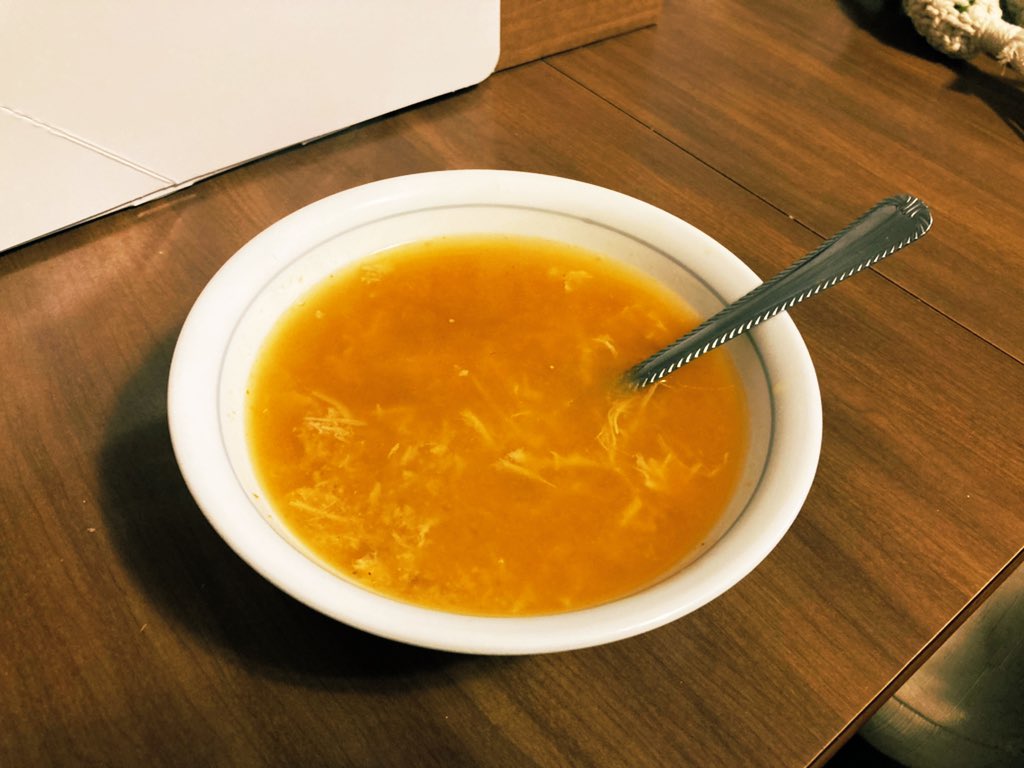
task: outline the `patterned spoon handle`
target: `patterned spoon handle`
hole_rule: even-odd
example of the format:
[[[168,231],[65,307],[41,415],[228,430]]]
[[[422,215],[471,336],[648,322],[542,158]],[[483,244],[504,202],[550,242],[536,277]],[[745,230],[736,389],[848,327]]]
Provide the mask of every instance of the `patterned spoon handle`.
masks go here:
[[[916,197],[903,194],[887,198],[810,253],[714,315],[685,335],[626,372],[624,380],[629,388],[642,389],[704,354],[733,339],[775,315],[876,263],[920,238],[931,227],[932,217],[926,205]]]

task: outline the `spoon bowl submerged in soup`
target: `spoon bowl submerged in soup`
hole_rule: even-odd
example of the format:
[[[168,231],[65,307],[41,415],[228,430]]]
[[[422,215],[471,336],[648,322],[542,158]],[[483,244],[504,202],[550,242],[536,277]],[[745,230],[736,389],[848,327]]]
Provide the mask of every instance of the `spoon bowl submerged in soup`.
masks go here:
[[[625,367],[674,339],[700,319],[678,297],[647,276],[590,250],[542,239],[507,235],[462,235],[411,242],[330,274],[284,313],[260,350],[247,388],[247,433],[254,470],[273,509],[295,537],[335,573],[383,595],[443,611],[488,616],[522,616],[569,611],[605,603],[644,589],[696,557],[731,522],[723,518],[744,467],[749,417],[740,377],[728,354],[708,355],[643,393],[626,393],[616,385]]]

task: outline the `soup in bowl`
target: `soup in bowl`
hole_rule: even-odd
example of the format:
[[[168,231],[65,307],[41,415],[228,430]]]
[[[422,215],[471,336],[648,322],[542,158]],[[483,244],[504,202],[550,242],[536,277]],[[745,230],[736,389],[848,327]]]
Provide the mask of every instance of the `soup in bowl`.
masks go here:
[[[638,393],[621,385],[624,371],[760,282],[735,256],[682,220],[636,199],[568,179],[505,171],[450,171],[394,178],[343,192],[298,211],[269,228],[229,259],[201,294],[182,329],[171,367],[168,414],[176,457],[193,496],[216,530],[250,565],[285,591],[328,616],[391,639],[451,651],[502,654],[568,650],[622,639],[678,619],[735,585],[769,553],[792,523],[814,478],[821,436],[820,400],[810,358],[792,322],[783,315]]]

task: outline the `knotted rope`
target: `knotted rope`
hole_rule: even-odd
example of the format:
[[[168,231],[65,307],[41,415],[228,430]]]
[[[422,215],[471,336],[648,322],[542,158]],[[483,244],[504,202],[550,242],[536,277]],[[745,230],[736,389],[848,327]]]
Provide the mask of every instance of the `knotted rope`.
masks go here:
[[[969,59],[980,53],[985,53],[1020,73],[1024,73],[1024,27],[1018,25],[1024,22],[1024,0],[1004,0],[1008,16],[1018,24],[1005,20],[999,0],[903,0],[903,7],[916,29],[934,48],[955,58]]]

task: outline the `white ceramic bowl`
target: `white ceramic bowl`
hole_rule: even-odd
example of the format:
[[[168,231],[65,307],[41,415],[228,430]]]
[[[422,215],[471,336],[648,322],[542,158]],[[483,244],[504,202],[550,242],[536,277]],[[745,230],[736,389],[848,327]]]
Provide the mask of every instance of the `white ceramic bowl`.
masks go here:
[[[380,596],[332,574],[307,554],[264,504],[250,462],[244,433],[243,400],[247,378],[263,338],[284,309],[338,266],[402,243],[453,233],[499,232],[538,236],[579,245],[635,265],[676,290],[702,315],[710,314],[760,283],[753,272],[717,242],[675,216],[626,195],[563,178],[507,171],[469,170],[420,174],[384,180],[342,192],[298,210],[261,233],[227,261],[199,296],[181,331],[171,365],[168,398],[170,432],[177,460],[191,493],[216,530],[239,555],[272,583],[318,611],[371,633],[417,645],[467,653],[520,654],[575,649],[614,641],[654,629],[699,608],[737,583],[767,556],[791,525],[803,503],[816,470],[821,440],[821,406],[816,377],[806,348],[791,320],[784,313],[723,348],[737,363],[746,388],[751,419],[749,461],[733,502],[734,523],[702,557],[654,586],[608,604],[563,614],[520,618],[475,617],[429,610]]]

